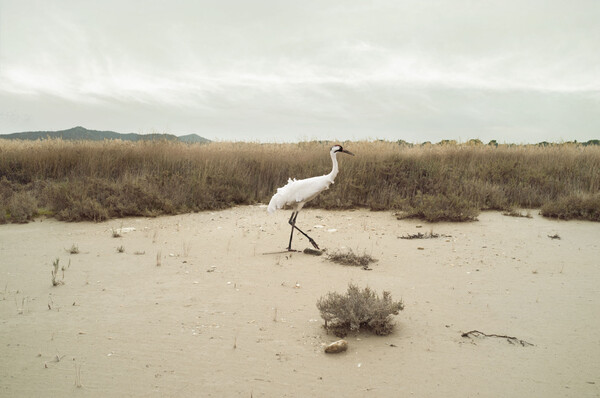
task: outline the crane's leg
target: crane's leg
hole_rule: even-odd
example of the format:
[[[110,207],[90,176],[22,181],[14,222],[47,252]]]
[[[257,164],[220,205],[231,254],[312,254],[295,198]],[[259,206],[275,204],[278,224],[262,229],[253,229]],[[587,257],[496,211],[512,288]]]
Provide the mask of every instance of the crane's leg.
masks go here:
[[[289,243],[287,250],[290,251],[292,251],[291,246],[293,235],[294,230],[295,218],[293,217],[297,216],[297,212],[293,211],[291,216],[288,222],[291,226],[292,225],[290,238]]]
[[[291,243],[294,229],[295,229],[305,236],[313,246],[314,247],[318,250],[320,250],[320,249],[315,241],[309,236],[297,227],[296,226],[296,220],[298,215],[298,211],[295,211],[290,218],[289,223],[292,227],[292,228],[289,245],[287,250],[291,252]]]

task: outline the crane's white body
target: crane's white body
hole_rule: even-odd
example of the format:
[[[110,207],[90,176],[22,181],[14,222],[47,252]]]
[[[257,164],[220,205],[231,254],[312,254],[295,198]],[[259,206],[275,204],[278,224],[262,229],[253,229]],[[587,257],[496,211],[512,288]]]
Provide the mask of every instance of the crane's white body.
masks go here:
[[[333,164],[332,170],[329,174],[300,180],[292,179],[288,179],[288,183],[284,186],[277,189],[277,193],[272,198],[268,206],[268,212],[272,213],[287,206],[291,208],[295,211],[301,210],[305,203],[311,200],[323,191],[329,189],[330,185],[334,183],[335,178],[338,173],[338,165],[336,156],[337,152],[335,152],[333,147],[330,152]]]
[[[276,193],[271,199],[267,209],[270,214],[279,209],[286,207],[291,207],[293,211],[289,221],[292,228],[287,251],[293,251],[291,247],[294,229],[303,234],[318,251],[319,247],[313,239],[296,226],[296,220],[299,212],[306,203],[314,198],[321,192],[328,189],[335,179],[338,173],[338,164],[336,156],[338,152],[346,153],[352,155],[352,153],[344,149],[339,145],[334,145],[330,151],[333,166],[331,172],[325,175],[299,180],[289,178],[285,186],[278,188]]]

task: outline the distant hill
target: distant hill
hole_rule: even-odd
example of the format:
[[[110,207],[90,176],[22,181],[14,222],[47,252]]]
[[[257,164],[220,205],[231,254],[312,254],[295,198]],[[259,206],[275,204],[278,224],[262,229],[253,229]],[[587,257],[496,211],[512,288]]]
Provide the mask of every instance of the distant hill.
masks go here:
[[[196,134],[187,134],[189,135],[185,135],[177,137],[179,141],[189,143],[207,143],[212,141],[208,139],[200,136]]]
[[[60,138],[64,140],[84,140],[97,141],[117,139],[128,141],[157,140],[162,140],[177,141],[189,143],[207,143],[211,141],[196,134],[191,134],[179,137],[169,134],[143,134],[131,133],[123,134],[111,131],[107,131],[89,130],[80,126],[69,129],[58,131],[46,131],[24,132],[0,135],[0,139],[12,139],[31,140]]]

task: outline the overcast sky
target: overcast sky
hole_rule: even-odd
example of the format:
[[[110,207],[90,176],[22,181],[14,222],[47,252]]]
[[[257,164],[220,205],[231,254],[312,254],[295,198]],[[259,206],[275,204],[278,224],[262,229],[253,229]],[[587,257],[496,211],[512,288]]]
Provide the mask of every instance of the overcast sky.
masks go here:
[[[475,138],[516,143],[600,138],[600,0],[446,0],[304,1],[268,0],[171,0],[160,1],[0,0],[0,134],[34,130],[60,130],[80,125],[89,129],[144,133],[197,134],[217,140],[294,141],[309,139],[400,139],[417,142]]]

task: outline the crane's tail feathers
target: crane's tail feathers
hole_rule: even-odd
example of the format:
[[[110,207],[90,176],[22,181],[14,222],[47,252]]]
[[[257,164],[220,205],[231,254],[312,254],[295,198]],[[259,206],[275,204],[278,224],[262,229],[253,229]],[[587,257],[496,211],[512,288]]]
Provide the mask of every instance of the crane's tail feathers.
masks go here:
[[[283,187],[277,188],[277,192],[271,199],[267,209],[269,213],[274,213],[278,209],[280,209],[290,202],[289,197],[288,190],[289,186],[297,180],[289,178],[287,184]]]
[[[275,194],[272,198],[269,204],[267,209],[268,213],[274,213],[277,209],[277,197],[276,199],[277,194]]]
[[[285,198],[279,193],[277,193],[272,197],[267,209],[269,213],[274,213],[277,209],[281,209],[285,206],[286,202]]]

